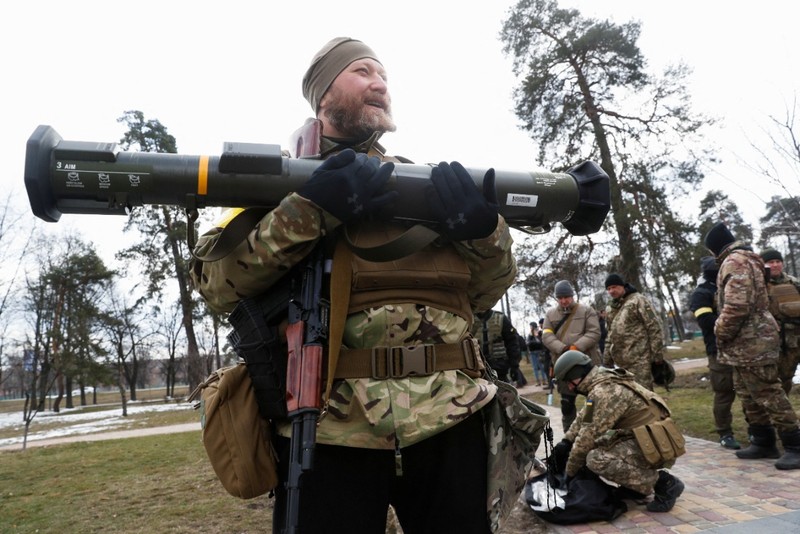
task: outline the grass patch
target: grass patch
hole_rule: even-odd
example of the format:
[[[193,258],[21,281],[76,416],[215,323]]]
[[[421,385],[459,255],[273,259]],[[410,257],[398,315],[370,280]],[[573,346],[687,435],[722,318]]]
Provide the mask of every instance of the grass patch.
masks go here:
[[[265,496],[245,501],[229,495],[220,484],[209,463],[197,432],[35,448],[22,452],[0,452],[0,522],[3,532],[59,532],[194,533],[265,532],[271,529],[272,500]]]

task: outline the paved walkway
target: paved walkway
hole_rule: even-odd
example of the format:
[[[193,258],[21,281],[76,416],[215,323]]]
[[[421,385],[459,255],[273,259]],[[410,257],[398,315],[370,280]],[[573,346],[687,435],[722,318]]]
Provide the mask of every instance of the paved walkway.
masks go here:
[[[722,448],[718,443],[695,438],[686,437],[686,454],[679,458],[670,471],[683,481],[687,488],[669,513],[652,513],[647,511],[644,504],[628,501],[628,511],[614,521],[569,526],[549,525],[549,531],[557,534],[666,533],[687,533],[702,532],[732,534],[768,534],[800,533],[800,470],[782,471],[775,469],[773,460],[739,460],[732,451]],[[553,406],[543,406],[550,414],[555,444],[563,435],[558,394]],[[701,365],[705,360],[676,364],[676,370]],[[527,386],[519,391],[524,394],[528,391],[537,390],[537,386]]]

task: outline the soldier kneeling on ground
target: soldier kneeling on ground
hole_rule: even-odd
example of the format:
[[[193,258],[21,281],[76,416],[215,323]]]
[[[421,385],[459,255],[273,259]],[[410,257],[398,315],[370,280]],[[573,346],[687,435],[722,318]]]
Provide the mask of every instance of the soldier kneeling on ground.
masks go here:
[[[685,452],[683,438],[671,418],[669,408],[660,396],[637,383],[633,375],[622,369],[611,369],[594,366],[590,358],[582,352],[571,350],[561,355],[554,366],[554,374],[557,380],[573,391],[586,397],[585,405],[563,438],[553,449],[557,470],[565,470],[568,483],[583,467],[633,492],[638,497],[654,494],[653,500],[647,504],[647,510],[653,512],[666,512],[672,509],[684,489],[684,483],[664,469],[673,466],[676,457]],[[660,451],[645,441],[657,433],[666,434],[672,444],[672,451]],[[655,448],[657,456],[646,452]]]

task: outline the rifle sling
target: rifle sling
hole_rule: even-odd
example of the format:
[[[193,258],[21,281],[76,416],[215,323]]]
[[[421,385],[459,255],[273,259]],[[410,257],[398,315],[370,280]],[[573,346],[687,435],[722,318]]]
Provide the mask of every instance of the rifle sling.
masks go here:
[[[323,402],[327,403],[329,399],[338,364],[349,303],[352,280],[351,251],[343,239],[339,239],[336,244],[334,252],[330,283],[330,296],[331,300],[328,345],[328,355],[327,376]]]
[[[567,323],[567,328],[573,317],[577,307],[576,304],[570,312],[570,313],[563,317],[555,327],[553,332],[560,341],[563,341],[562,336],[558,336],[558,332],[561,327],[564,326],[565,322]]]

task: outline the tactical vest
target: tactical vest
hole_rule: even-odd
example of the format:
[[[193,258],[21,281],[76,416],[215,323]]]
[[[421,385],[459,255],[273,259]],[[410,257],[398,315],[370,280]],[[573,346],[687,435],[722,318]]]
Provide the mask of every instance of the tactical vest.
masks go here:
[[[800,321],[800,294],[793,282],[779,284],[770,283],[768,287],[769,297],[769,310],[778,321],[789,321],[794,323]]]
[[[485,327],[489,345],[489,354],[486,355],[489,361],[508,361],[508,355],[506,351],[505,344],[502,334],[503,322],[504,314],[496,313],[492,313],[491,317],[486,321],[481,323],[481,329],[478,333],[478,338],[482,343],[483,335],[482,331]]]
[[[647,424],[665,419],[670,417],[670,411],[664,400],[656,393],[641,386],[636,382],[634,376],[628,372],[621,369],[615,369],[611,370],[601,369],[599,375],[595,379],[595,383],[599,383],[607,381],[612,381],[625,387],[632,391],[639,397],[646,402],[647,406],[638,411],[633,413],[618,421],[615,427],[621,429],[632,429]]]
[[[452,312],[470,322],[473,318],[467,292],[471,274],[466,262],[457,252],[453,246],[439,246],[434,244],[421,251],[393,261],[379,262],[368,261],[352,255],[352,288],[348,313],[354,312],[389,303],[413,302]],[[348,229],[350,239],[355,246],[367,248],[383,244],[400,235],[406,229],[403,225],[392,223],[361,224]]]

